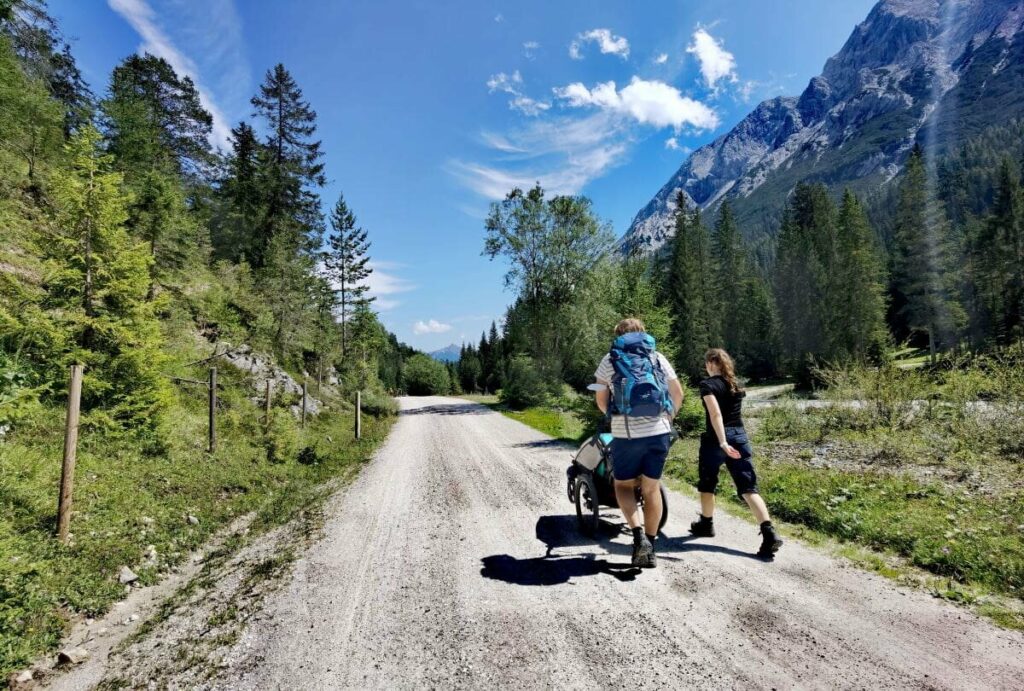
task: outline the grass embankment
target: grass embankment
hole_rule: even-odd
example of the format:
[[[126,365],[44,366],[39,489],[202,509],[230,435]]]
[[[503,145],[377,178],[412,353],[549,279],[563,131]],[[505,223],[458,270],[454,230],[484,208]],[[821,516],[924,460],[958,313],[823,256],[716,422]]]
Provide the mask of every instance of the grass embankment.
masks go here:
[[[157,434],[148,440],[84,429],[80,440],[75,482],[71,545],[63,546],[52,536],[61,463],[63,408],[45,407],[10,431],[0,445],[0,673],[3,677],[57,646],[74,615],[97,616],[125,594],[125,586],[118,582],[118,571],[123,564],[134,570],[141,585],[150,584],[238,516],[256,510],[255,530],[285,521],[324,494],[317,489],[330,479],[352,474],[386,435],[392,421],[364,416],[362,441],[352,441],[352,412],[336,404],[300,429],[284,398],[276,402],[272,432],[265,432],[257,406],[248,398],[258,393],[240,374],[222,365],[217,452],[206,453],[206,413],[203,390],[177,389],[174,402]],[[145,557],[150,545],[155,549],[155,558]]]
[[[836,540],[850,548],[840,551],[862,565],[894,578],[924,586],[937,596],[968,603],[1006,627],[1024,628],[1024,419],[1024,370],[1019,363],[984,360],[969,364],[958,363],[939,370],[891,368],[834,373],[826,406],[801,408],[798,401],[784,401],[748,415],[762,492],[775,518],[798,525],[801,536],[811,540]],[[674,446],[665,474],[691,487],[697,483],[697,439],[687,437]],[[725,506],[746,515],[746,507],[733,493],[728,475],[723,472],[719,495]],[[533,413],[516,418],[528,424],[542,415]]]
[[[462,397],[487,406],[503,415],[527,425],[543,433],[562,441],[569,443],[579,443],[586,434],[585,426],[574,412],[569,408],[549,406],[540,406],[527,408],[523,410],[514,410],[501,403],[496,395],[467,394]]]

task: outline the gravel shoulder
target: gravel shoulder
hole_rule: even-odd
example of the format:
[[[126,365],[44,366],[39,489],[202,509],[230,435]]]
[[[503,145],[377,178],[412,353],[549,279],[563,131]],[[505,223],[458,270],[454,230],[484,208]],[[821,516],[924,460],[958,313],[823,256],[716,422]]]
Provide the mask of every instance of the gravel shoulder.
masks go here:
[[[750,523],[723,514],[716,517],[717,539],[691,540],[686,529],[697,507],[692,499],[670,491],[670,517],[659,545],[659,568],[641,572],[629,567],[630,542],[617,511],[605,510],[606,529],[597,541],[580,537],[564,486],[571,449],[476,403],[450,398],[405,398],[390,437],[354,484],[328,501],[322,535],[311,543],[276,590],[265,595],[206,679],[189,678],[187,685],[218,689],[478,687],[531,688],[695,687],[936,688],[1018,688],[1024,671],[1024,635],[998,628],[960,608],[855,568],[793,540],[772,564],[751,557],[759,539]]]

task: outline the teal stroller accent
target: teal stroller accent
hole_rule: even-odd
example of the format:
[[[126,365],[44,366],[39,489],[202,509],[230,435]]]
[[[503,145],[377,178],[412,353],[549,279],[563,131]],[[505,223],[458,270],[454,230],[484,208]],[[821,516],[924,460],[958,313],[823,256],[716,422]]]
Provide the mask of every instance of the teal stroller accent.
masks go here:
[[[611,452],[612,435],[608,433],[597,433],[580,446],[567,470],[567,493],[570,502],[575,504],[578,521],[581,532],[589,536],[596,535],[599,526],[600,506],[619,508],[614,489],[614,464]],[[659,530],[664,527],[668,516],[668,504],[666,491],[663,484],[660,488],[663,510],[659,525]],[[635,488],[638,504],[643,507],[643,499],[639,488]]]

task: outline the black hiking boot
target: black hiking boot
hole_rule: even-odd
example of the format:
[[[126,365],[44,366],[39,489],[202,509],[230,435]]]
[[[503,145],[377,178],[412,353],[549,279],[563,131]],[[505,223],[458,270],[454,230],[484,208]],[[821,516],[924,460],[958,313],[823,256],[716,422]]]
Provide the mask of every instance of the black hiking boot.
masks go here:
[[[633,567],[645,568],[653,565],[653,547],[648,539],[645,536],[637,540],[634,540],[632,556],[631,562]]]
[[[646,536],[651,546],[650,552],[644,564],[641,565],[642,568],[656,568],[657,562],[655,550],[656,540],[650,536]]]
[[[774,528],[770,522],[761,523],[760,532],[762,536],[762,543],[756,555],[763,559],[769,560],[773,559],[776,553],[784,543],[777,535]]]
[[[701,514],[699,516],[699,520],[692,522],[690,526],[690,533],[697,537],[715,537],[715,531],[713,521],[713,519],[705,517]]]

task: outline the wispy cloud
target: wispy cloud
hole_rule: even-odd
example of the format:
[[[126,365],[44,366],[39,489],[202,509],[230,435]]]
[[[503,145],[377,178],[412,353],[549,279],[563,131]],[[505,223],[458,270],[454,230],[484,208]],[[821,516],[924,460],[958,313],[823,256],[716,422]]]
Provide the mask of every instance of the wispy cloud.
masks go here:
[[[444,333],[452,329],[451,324],[442,323],[434,319],[430,319],[426,321],[416,321],[413,326],[413,333],[417,335],[430,334],[435,334]]]
[[[684,154],[691,153],[691,148],[680,144],[677,137],[670,137],[665,142],[665,148],[671,150],[680,152]]]
[[[569,50],[570,57],[575,60],[583,60],[582,48],[584,44],[593,42],[597,44],[602,54],[613,54],[625,59],[629,56],[630,48],[628,40],[624,37],[616,36],[607,28],[598,28],[581,33],[570,43]]]
[[[489,163],[450,161],[446,168],[471,190],[489,199],[502,199],[513,187],[528,188],[539,182],[546,190],[554,194],[576,194],[589,182],[601,176],[622,160],[631,137],[627,124],[622,118],[607,112],[599,112],[582,118],[561,116],[535,120],[525,127],[505,135],[483,134],[484,141],[504,158],[501,162]]]
[[[142,40],[139,50],[163,58],[181,75],[190,77],[195,83],[204,107],[211,113],[213,120],[211,144],[227,149],[232,124],[204,84],[196,59],[182,50],[161,25],[159,15],[146,0],[108,0],[108,5],[132,27]],[[189,21],[183,23],[185,36],[203,52],[201,63],[217,65],[228,83],[237,88],[248,88],[248,72],[240,51],[241,40],[238,18],[233,3],[229,0],[211,0],[201,4],[202,16],[191,15]],[[179,2],[168,2],[178,19],[189,14],[197,5],[183,5]],[[192,8],[183,15],[183,8]],[[219,86],[222,79],[215,79]]]
[[[367,264],[373,270],[366,282],[369,289],[368,294],[375,298],[373,305],[377,311],[388,311],[397,307],[402,303],[394,296],[415,290],[416,286],[412,282],[397,275],[395,271],[401,269],[403,265],[396,263],[376,260],[372,260]]]
[[[516,110],[530,116],[536,116],[551,108],[550,102],[540,101],[528,96],[522,91],[523,81],[520,71],[516,70],[510,74],[500,73],[493,75],[487,80],[486,84],[490,93],[501,92],[512,96],[508,104],[510,109]]]
[[[654,63],[659,65],[667,63],[669,57],[667,53],[661,53],[653,59]]]
[[[528,59],[532,60],[535,59],[537,50],[540,48],[540,43],[536,41],[528,41],[523,43],[524,56]]]
[[[716,128],[719,121],[714,111],[703,103],[682,95],[679,90],[663,82],[645,80],[634,76],[629,85],[617,91],[614,80],[599,84],[591,89],[578,82],[554,89],[555,96],[571,107],[595,107],[631,117],[638,123],[660,127],[670,126],[678,129],[689,126],[699,130]]]
[[[735,83],[738,78],[736,74],[736,62],[733,54],[724,49],[722,41],[713,37],[704,27],[697,27],[692,36],[692,43],[686,48],[687,53],[695,55],[699,63],[701,73],[707,86],[712,89],[717,88],[718,82],[724,79]]]

